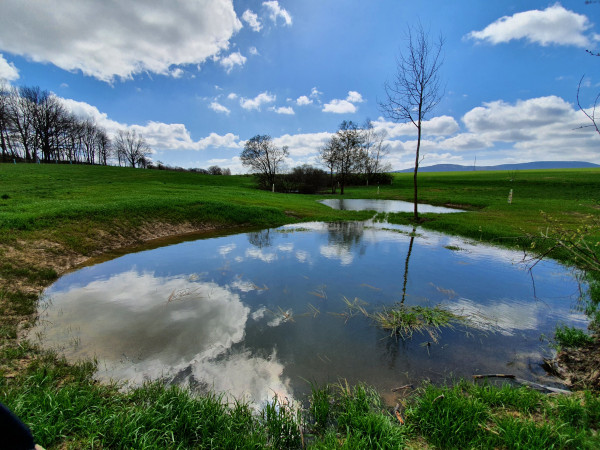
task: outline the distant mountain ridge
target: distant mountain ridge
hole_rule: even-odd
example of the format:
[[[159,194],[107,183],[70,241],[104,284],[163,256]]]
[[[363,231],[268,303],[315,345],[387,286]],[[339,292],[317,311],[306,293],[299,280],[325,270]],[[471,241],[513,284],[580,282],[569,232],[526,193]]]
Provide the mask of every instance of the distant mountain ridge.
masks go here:
[[[549,169],[561,169],[584,168],[600,168],[600,165],[588,162],[574,161],[540,161],[536,162],[509,164],[505,164],[493,166],[468,166],[453,164],[439,164],[431,166],[419,167],[419,172],[441,172],[464,171],[484,171],[507,170],[526,170]],[[393,171],[397,173],[408,173],[413,172],[413,168]]]

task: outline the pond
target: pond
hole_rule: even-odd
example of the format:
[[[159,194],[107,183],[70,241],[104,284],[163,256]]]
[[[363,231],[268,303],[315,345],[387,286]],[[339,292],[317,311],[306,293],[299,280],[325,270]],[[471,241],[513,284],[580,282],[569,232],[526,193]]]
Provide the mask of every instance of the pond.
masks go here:
[[[414,204],[410,202],[395,200],[363,199],[327,199],[319,202],[334,209],[345,210],[363,211],[368,210],[385,213],[398,212],[413,212],[414,208]],[[461,212],[463,210],[444,207],[434,206],[426,204],[418,204],[418,211],[421,213],[454,213]]]
[[[40,322],[31,332],[46,346],[60,349],[69,359],[98,358],[98,379],[128,380],[132,384],[159,378],[200,390],[208,388],[260,402],[274,396],[300,397],[310,390],[309,382],[326,383],[346,379],[351,383],[366,382],[391,396],[391,388],[423,380],[442,381],[450,377],[467,377],[479,373],[509,373],[531,380],[545,380],[540,364],[549,347],[540,341],[540,334],[551,336],[558,322],[585,328],[587,318],[576,309],[581,288],[575,273],[553,261],[541,261],[530,273],[520,261],[523,254],[420,229],[379,223],[309,223],[186,242],[127,255],[65,275],[44,292]],[[469,323],[441,329],[436,343],[428,334],[416,334],[406,341],[380,329],[353,304],[370,314],[403,300],[406,305],[442,305],[453,312],[469,317]]]

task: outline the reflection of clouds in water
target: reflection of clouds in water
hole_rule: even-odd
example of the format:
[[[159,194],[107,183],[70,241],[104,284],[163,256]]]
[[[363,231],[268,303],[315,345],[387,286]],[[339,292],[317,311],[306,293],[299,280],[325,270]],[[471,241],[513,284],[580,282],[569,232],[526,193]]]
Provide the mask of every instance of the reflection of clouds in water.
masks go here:
[[[276,359],[274,354],[267,358],[252,356],[248,351],[227,356],[233,345],[243,340],[250,309],[242,303],[238,295],[214,283],[191,282],[188,278],[155,277],[148,273],[140,274],[130,271],[99,281],[93,281],[85,286],[52,293],[53,308],[46,312],[44,341],[59,343],[65,328],[77,330],[81,345],[67,351],[70,357],[98,357],[100,378],[128,379],[133,383],[164,377],[172,377],[190,367],[196,380],[220,391],[227,391],[236,396],[247,395],[260,400],[270,398],[275,391],[289,396],[289,381],[280,379],[284,368]],[[256,321],[261,314],[260,309],[252,315]],[[107,293],[118,291],[114,297]]]
[[[257,321],[263,318],[267,312],[267,308],[263,306],[262,307],[252,313],[250,316],[253,320]]]
[[[200,355],[190,360],[174,366],[165,367],[160,360],[151,360],[143,361],[133,365],[129,364],[122,364],[104,372],[100,366],[99,376],[106,379],[117,374],[120,379],[126,379],[132,385],[139,385],[148,380],[165,379],[194,388],[197,383],[206,388],[213,389],[217,392],[225,392],[237,399],[244,399],[263,402],[272,398],[275,393],[285,397],[292,398],[290,380],[283,377],[284,365],[277,360],[275,351],[267,358],[252,355],[250,351],[229,353],[226,357],[212,358]]]
[[[503,301],[499,300],[493,304],[487,305],[480,304],[468,299],[462,298],[454,302],[443,305],[450,311],[458,315],[466,317],[471,325],[479,329],[497,332],[509,336],[513,335],[516,330],[536,330],[539,326],[539,321],[538,316],[545,307],[543,304],[535,302],[523,303],[507,300]]]
[[[339,260],[342,265],[349,265],[354,261],[354,256],[352,252],[347,248],[341,245],[322,245],[319,250],[321,255],[328,259]]]
[[[96,356],[117,361],[123,354],[130,355],[134,353],[148,359],[158,358],[166,365],[176,364],[198,354],[214,357],[243,339],[249,308],[242,303],[238,295],[214,283],[204,282],[192,282],[182,277],[170,278],[154,276],[148,273],[140,274],[130,271],[113,276],[106,280],[94,281],[85,286],[50,294],[55,306],[47,311],[42,323],[47,325],[45,340],[51,340],[63,332],[66,327],[76,330],[82,345],[74,350],[77,354],[87,349],[89,353],[78,356]]]
[[[223,256],[225,256],[235,249],[237,247],[235,243],[230,243],[232,244],[225,245],[220,247],[219,250],[219,254]]]
[[[310,255],[307,251],[301,250],[299,250],[295,252],[296,259],[301,263],[307,262],[309,259]]]
[[[242,292],[247,293],[245,292],[250,292],[257,289],[256,285],[250,281],[244,281],[240,279],[237,279],[228,285],[233,289],[236,289]]]
[[[282,252],[292,252],[294,247],[294,244],[290,243],[285,243],[287,244],[279,244],[277,247],[278,250]]]
[[[240,256],[238,256],[234,258],[235,261],[239,263],[244,261],[244,258]]]
[[[263,262],[270,263],[277,259],[277,254],[270,252],[263,252],[262,249],[256,248],[248,248],[245,253],[246,256],[263,261]]]

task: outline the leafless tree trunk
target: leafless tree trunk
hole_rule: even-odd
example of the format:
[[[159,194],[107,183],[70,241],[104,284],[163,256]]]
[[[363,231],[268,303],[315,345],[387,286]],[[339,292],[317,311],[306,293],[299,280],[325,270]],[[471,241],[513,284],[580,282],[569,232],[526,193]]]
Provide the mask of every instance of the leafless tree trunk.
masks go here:
[[[385,83],[386,100],[379,105],[386,117],[396,122],[411,122],[417,129],[417,142],[413,180],[414,190],[414,220],[418,222],[418,193],[417,176],[420,159],[420,152],[422,133],[422,124],[428,114],[437,106],[443,95],[443,90],[440,84],[440,69],[443,61],[441,53],[444,41],[441,35],[436,42],[432,42],[420,24],[412,28],[408,27],[407,34],[408,48],[400,56],[397,62],[397,69],[393,81]]]

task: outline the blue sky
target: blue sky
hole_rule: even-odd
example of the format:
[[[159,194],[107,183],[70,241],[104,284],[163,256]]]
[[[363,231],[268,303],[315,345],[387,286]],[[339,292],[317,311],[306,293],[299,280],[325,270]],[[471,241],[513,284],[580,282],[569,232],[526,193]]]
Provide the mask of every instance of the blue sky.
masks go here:
[[[128,126],[142,133],[153,149],[153,160],[184,167],[206,167],[216,164],[238,173],[246,172],[237,158],[246,140],[257,134],[270,134],[278,145],[289,145],[289,168],[302,163],[318,164],[318,150],[344,119],[362,123],[368,118],[388,134],[389,160],[395,170],[413,166],[416,134],[413,125],[392,123],[383,117],[378,104],[384,97],[384,82],[394,77],[397,56],[406,48],[406,28],[418,22],[434,37],[441,34],[445,39],[442,75],[446,94],[425,125],[423,165],[450,163],[472,165],[476,156],[478,165],[541,160],[578,160],[600,163],[600,136],[591,128],[575,129],[590,123],[576,106],[577,83],[585,75],[580,95],[584,106],[589,108],[600,91],[600,58],[589,55],[585,50],[600,51],[600,4],[585,4],[584,0],[562,2],[447,0],[410,1],[393,0],[347,1],[339,0],[265,1],[197,0],[181,1],[105,0],[2,0],[0,7],[0,76],[13,85],[34,85],[55,92],[74,113],[93,118],[111,133]]]

